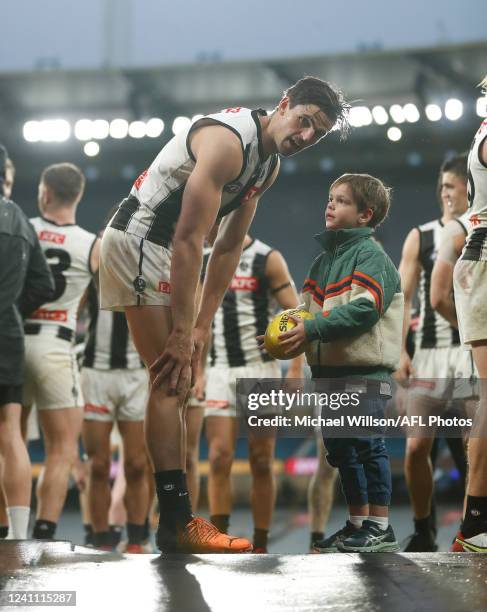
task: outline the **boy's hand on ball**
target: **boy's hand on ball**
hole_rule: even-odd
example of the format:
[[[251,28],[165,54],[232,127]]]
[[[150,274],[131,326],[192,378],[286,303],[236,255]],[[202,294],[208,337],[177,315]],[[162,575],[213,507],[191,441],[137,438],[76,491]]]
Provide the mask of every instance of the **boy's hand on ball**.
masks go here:
[[[279,335],[279,339],[280,345],[286,354],[294,353],[298,351],[305,351],[306,336],[303,318],[294,315],[290,315],[289,319],[295,323],[295,327],[290,330]]]

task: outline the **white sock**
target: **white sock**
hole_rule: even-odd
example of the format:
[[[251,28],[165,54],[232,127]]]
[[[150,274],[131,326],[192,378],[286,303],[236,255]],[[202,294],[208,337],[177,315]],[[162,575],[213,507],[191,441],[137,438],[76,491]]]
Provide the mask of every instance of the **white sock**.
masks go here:
[[[27,534],[30,512],[30,507],[26,506],[13,506],[7,507],[7,511],[9,526],[9,530],[7,539],[27,539]]]
[[[368,518],[367,516],[360,516],[354,515],[356,516],[349,515],[349,520],[356,528],[360,528],[362,526],[362,522]]]
[[[370,516],[369,515],[368,520],[372,521],[378,524],[379,526],[383,531],[387,529],[389,525],[389,521],[388,517],[382,517]]]

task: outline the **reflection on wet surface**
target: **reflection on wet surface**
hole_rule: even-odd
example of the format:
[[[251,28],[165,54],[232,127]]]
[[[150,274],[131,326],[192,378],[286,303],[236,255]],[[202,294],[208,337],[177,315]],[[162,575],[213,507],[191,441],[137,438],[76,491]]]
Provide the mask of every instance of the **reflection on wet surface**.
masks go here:
[[[137,611],[190,612],[286,611],[343,610],[393,610],[397,612],[416,610],[460,611],[471,608],[472,601],[476,610],[487,609],[487,555],[463,554],[407,554],[255,555],[127,555],[100,553],[84,547],[73,547],[67,542],[5,542],[0,542],[0,584],[4,590],[72,590],[77,592],[77,610],[129,609]]]

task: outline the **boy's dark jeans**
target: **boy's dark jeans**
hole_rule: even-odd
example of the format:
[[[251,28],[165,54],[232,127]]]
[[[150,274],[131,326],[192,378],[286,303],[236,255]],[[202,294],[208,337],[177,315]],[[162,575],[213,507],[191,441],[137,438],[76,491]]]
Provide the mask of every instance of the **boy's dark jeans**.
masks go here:
[[[348,505],[362,505],[371,504],[385,506],[390,504],[392,486],[389,456],[385,444],[384,437],[333,438],[327,437],[326,428],[322,428],[323,441],[328,452],[327,459],[330,465],[338,468],[341,480],[342,489]],[[383,417],[386,399],[379,397],[375,399],[366,399],[362,407],[366,413]]]

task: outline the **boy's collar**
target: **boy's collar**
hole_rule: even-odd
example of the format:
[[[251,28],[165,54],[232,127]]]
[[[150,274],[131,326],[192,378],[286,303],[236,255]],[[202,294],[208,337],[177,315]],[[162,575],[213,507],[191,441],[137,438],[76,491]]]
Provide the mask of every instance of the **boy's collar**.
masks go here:
[[[367,226],[367,227],[333,230],[326,230],[314,236],[314,237],[325,250],[333,249],[344,244],[350,244],[360,239],[371,236],[373,232],[373,228]]]

